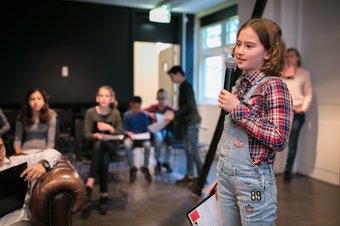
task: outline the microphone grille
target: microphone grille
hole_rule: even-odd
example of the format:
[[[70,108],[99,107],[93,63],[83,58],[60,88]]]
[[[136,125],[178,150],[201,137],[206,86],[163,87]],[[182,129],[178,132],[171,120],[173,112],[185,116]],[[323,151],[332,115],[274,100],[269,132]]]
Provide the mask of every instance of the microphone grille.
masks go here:
[[[236,68],[237,67],[237,63],[235,59],[233,57],[229,57],[225,62],[226,69],[227,68]]]

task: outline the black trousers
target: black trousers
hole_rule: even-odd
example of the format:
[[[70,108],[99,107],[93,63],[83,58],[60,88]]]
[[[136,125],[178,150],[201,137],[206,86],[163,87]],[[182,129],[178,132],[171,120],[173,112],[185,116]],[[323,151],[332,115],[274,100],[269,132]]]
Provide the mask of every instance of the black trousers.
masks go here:
[[[112,156],[117,150],[118,143],[115,141],[103,141],[99,140],[94,142],[92,150],[91,159],[91,164],[90,168],[89,177],[93,178],[97,178],[97,176],[99,180],[100,192],[105,194],[108,190],[108,170],[110,162]]]
[[[285,170],[287,172],[291,172],[294,164],[295,159],[297,152],[298,142],[301,129],[305,121],[305,114],[303,113],[294,113],[294,117],[292,127],[291,133],[290,135],[288,147],[289,147]]]

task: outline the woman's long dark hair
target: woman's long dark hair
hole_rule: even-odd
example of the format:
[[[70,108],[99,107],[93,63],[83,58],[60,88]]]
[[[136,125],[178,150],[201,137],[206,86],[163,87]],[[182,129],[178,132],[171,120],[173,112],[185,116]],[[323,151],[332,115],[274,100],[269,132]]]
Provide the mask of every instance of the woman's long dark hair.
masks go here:
[[[32,89],[34,88],[30,89],[29,89],[25,96],[24,103],[19,114],[19,120],[25,125],[31,126],[34,122],[32,116],[33,118],[31,107],[30,109],[29,101],[30,97],[33,93],[38,92],[42,95],[43,98],[45,103],[43,107],[41,108],[39,116],[39,119],[41,123],[45,123],[51,120],[51,114],[47,101],[47,94],[42,90],[38,88]]]

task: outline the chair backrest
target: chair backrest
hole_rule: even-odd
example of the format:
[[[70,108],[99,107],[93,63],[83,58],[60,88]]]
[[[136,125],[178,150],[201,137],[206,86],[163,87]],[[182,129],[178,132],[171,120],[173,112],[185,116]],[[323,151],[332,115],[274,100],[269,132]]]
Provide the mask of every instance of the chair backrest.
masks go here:
[[[84,120],[80,118],[76,118],[75,121],[75,137],[76,141],[80,143],[81,142],[83,142],[83,137],[84,139],[83,132]]]
[[[70,133],[70,135],[73,131],[72,132],[73,122],[73,116],[72,109],[68,108],[64,109],[65,108],[53,108],[53,109],[57,114],[59,120],[60,132],[64,133],[65,132]]]

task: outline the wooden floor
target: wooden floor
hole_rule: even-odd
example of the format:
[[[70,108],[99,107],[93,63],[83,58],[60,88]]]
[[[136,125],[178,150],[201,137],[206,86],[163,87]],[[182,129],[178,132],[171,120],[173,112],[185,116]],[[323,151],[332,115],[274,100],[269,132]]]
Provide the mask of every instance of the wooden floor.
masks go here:
[[[154,182],[150,185],[145,179],[139,170],[137,180],[134,184],[126,184],[126,171],[121,169],[125,165],[116,166],[112,166],[111,170],[115,172],[112,177],[112,181],[109,186],[110,208],[108,215],[100,215],[97,208],[97,201],[99,197],[97,185],[94,190],[94,200],[91,216],[86,220],[80,219],[79,213],[73,216],[73,226],[104,226],[108,225],[121,226],[190,226],[185,214],[201,200],[192,196],[190,191],[187,186],[175,186],[175,180],[181,178],[185,172],[185,158],[183,153],[179,152],[172,156],[171,160],[174,171],[172,174],[163,173],[155,176],[153,173],[154,163],[152,154],[151,156],[150,169],[153,175]],[[340,226],[340,188],[336,186],[332,185],[300,175],[295,175],[290,183],[283,183],[282,175],[277,175],[278,199],[278,215],[276,226]],[[215,181],[216,167],[216,163],[214,163],[210,171],[208,178],[208,183]],[[141,152],[135,151],[135,161],[138,166],[143,162]],[[201,157],[204,158],[204,152]]]

